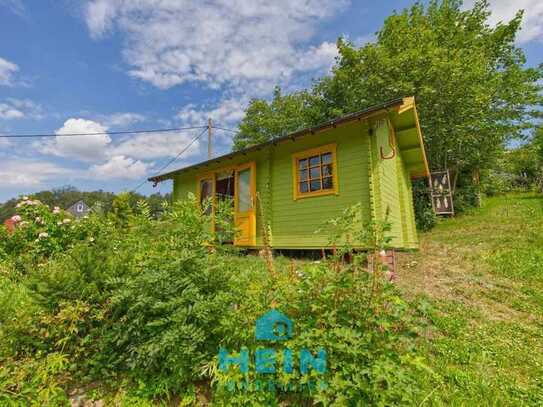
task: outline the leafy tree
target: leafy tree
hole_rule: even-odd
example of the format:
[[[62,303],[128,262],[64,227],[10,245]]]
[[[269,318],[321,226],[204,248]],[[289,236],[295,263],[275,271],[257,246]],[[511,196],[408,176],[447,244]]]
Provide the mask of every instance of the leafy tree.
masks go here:
[[[388,17],[377,34],[377,41],[357,48],[351,43],[342,39],[338,40],[339,56],[331,75],[316,82],[310,91],[292,95],[292,99],[276,94],[271,102],[259,101],[251,104],[242,123],[235,145],[263,141],[295,127],[329,119],[398,97],[415,95],[430,164],[433,169],[451,168],[455,172],[471,179],[471,172],[490,167],[507,141],[522,134],[537,114],[535,107],[542,102],[539,81],[543,76],[543,67],[524,68],[526,60],[523,51],[514,44],[522,19],[522,10],[509,22],[490,27],[487,22],[490,13],[487,0],[477,1],[472,9],[462,10],[460,0],[433,0],[426,8],[421,2]],[[298,119],[290,117],[297,111],[292,105],[302,110]]]
[[[239,127],[239,132],[234,139],[233,149],[237,150],[261,143],[269,140],[306,127],[319,122],[320,115],[313,100],[315,98],[307,91],[302,91],[283,96],[279,87],[276,86],[272,100],[268,103],[265,99],[253,99],[250,103],[247,109],[246,114]]]
[[[346,112],[397,97],[413,94],[416,98],[431,166],[436,169],[451,168],[459,170],[483,168],[491,164],[506,140],[519,136],[536,112],[531,108],[541,102],[539,81],[543,72],[541,68],[524,68],[525,58],[522,50],[514,46],[515,37],[520,28],[522,12],[518,13],[509,23],[499,24],[493,28],[487,25],[489,14],[487,1],[478,1],[471,10],[460,10],[461,2],[456,0],[432,1],[427,8],[419,3],[386,19],[383,28],[377,33],[377,42],[357,49],[347,42],[339,40],[340,58],[332,76],[321,81],[315,88],[329,107]]]
[[[543,126],[539,126],[534,132],[534,134],[532,142],[536,156],[536,160],[537,160],[540,167],[540,172],[542,168],[543,170]]]

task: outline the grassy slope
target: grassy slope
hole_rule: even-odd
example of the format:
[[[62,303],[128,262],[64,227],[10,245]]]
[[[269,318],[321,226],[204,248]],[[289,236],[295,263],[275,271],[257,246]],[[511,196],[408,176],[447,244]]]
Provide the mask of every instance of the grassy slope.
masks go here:
[[[485,201],[483,207],[458,218],[444,220],[432,231],[421,236],[421,252],[401,255],[399,285],[409,295],[428,303],[426,311],[434,327],[427,331],[419,349],[428,359],[429,364],[436,373],[436,379],[424,383],[428,390],[424,405],[543,405],[543,196],[526,194],[491,198]]]

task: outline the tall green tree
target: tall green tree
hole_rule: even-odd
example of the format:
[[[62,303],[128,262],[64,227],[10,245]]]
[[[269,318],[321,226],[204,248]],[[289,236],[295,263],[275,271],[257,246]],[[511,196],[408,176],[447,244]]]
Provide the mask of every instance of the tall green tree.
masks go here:
[[[310,126],[314,123],[318,123],[322,116],[318,110],[316,110],[317,105],[314,100],[314,96],[309,91],[302,91],[290,94],[283,95],[279,87],[276,87],[272,98],[269,102],[263,99],[252,99],[247,109],[245,116],[239,127],[239,132],[234,138],[233,150],[237,150],[261,143],[294,131]]]
[[[349,43],[339,41],[340,58],[332,76],[321,81],[315,89],[329,108],[346,112],[397,97],[412,95],[416,97],[431,167],[435,169],[450,168],[459,170],[474,169],[490,165],[505,142],[520,135],[536,114],[534,107],[541,103],[540,87],[537,82],[543,76],[541,68],[524,68],[525,58],[523,51],[515,45],[515,38],[520,28],[522,16],[521,10],[510,22],[491,27],[487,23],[489,13],[487,1],[478,1],[471,10],[461,10],[461,1],[447,0],[441,2],[433,1],[426,7],[419,3],[386,19],[383,28],[377,33],[377,42],[357,49]]]
[[[522,18],[522,10],[510,21],[493,27],[488,24],[489,11],[488,2],[484,0],[477,1],[472,9],[464,10],[460,0],[433,0],[426,6],[420,3],[388,17],[377,34],[376,41],[358,48],[343,39],[338,40],[339,56],[331,74],[317,82],[302,98],[294,96],[298,107],[311,113],[299,119],[299,124],[310,124],[355,111],[398,97],[415,95],[431,169],[451,168],[456,174],[471,175],[472,171],[489,167],[507,141],[521,135],[537,114],[536,107],[542,103],[541,88],[538,82],[543,76],[543,67],[526,68],[523,50],[515,46],[515,38],[520,29]],[[292,118],[281,127],[286,110],[274,108],[275,98],[269,103],[259,100],[259,109],[251,105],[240,127],[240,138],[246,143],[257,133],[259,142],[280,133],[282,129],[291,130]],[[250,133],[246,128],[247,123],[253,123]]]

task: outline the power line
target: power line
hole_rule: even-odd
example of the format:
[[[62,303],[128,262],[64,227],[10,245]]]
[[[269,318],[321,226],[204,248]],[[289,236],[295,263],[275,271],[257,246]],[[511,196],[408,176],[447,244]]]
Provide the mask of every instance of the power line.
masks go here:
[[[87,136],[110,135],[135,134],[155,133],[159,133],[179,131],[207,128],[207,126],[193,126],[189,127],[176,128],[156,129],[142,130],[122,131],[102,132],[86,133],[74,133],[52,134],[45,133],[29,134],[0,134],[0,138],[34,138],[57,137],[70,137]]]
[[[188,143],[174,158],[170,160],[163,166],[159,169],[158,168],[157,173],[159,173],[166,169],[166,168],[174,162],[185,152],[193,145],[195,141],[199,139],[201,137],[208,131],[208,127],[204,125],[203,131],[201,132]],[[142,182],[135,187],[131,192],[135,192],[147,182],[147,178],[145,178]]]
[[[228,132],[237,133],[239,132],[231,129],[216,126],[212,126],[213,128],[226,131]]]

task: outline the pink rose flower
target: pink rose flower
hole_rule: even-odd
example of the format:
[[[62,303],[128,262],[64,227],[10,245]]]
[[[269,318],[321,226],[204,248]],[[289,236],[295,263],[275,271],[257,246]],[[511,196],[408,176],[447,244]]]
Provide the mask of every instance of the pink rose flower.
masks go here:
[[[15,215],[11,217],[11,220],[16,223],[21,221],[22,220],[21,216],[17,215]]]

